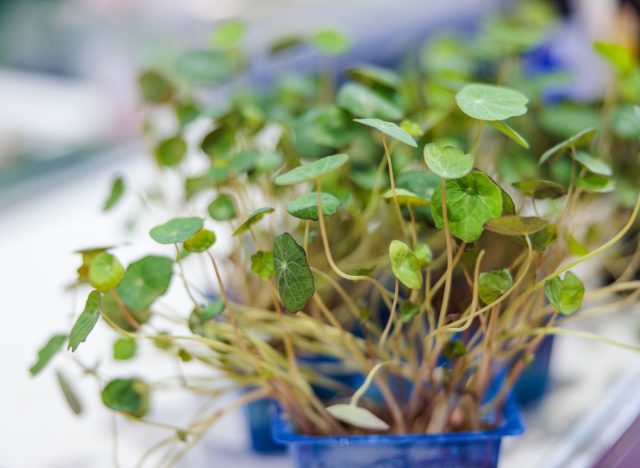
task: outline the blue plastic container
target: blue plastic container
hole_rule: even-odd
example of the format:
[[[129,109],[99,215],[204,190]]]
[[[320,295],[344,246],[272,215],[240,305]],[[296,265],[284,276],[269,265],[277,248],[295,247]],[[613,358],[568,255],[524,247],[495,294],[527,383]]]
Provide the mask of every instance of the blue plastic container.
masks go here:
[[[554,339],[554,335],[549,335],[542,340],[535,353],[535,356],[531,363],[522,371],[513,388],[513,393],[516,399],[521,406],[532,404],[539,400],[545,394],[548,389],[550,380],[550,362]]]
[[[296,433],[280,411],[275,411],[273,419],[273,435],[275,440],[287,445],[297,467],[304,468],[327,468],[331,467],[360,468],[381,467],[388,468],[492,468],[497,466],[502,437],[520,434],[525,430],[515,400],[510,397],[505,404],[502,422],[497,429],[486,431],[438,434],[331,436],[307,436]]]

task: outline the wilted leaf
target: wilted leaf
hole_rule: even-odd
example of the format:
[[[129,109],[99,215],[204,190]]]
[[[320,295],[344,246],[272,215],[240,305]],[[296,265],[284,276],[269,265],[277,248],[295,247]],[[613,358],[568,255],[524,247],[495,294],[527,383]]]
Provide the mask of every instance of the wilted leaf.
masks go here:
[[[584,286],[582,282],[576,275],[571,272],[567,272],[564,278],[557,277],[545,282],[544,289],[545,295],[554,309],[561,314],[568,315],[578,310],[581,306],[584,294]]]
[[[90,292],[83,311],[76,321],[69,335],[68,349],[75,351],[80,343],[84,342],[93,329],[100,316],[100,309],[102,296],[100,292],[94,290]]]
[[[390,245],[389,252],[392,270],[400,282],[409,288],[414,289],[421,289],[423,282],[423,278],[418,259],[412,250],[404,243],[397,240],[393,240]]]
[[[294,313],[300,311],[312,297],[315,291],[314,279],[308,264],[305,251],[287,232],[276,237],[273,244],[273,251],[275,271],[279,293],[284,305],[290,312]]]
[[[347,404],[335,404],[326,408],[327,412],[336,419],[343,422],[362,429],[385,431],[390,429],[390,426],[367,409]]]

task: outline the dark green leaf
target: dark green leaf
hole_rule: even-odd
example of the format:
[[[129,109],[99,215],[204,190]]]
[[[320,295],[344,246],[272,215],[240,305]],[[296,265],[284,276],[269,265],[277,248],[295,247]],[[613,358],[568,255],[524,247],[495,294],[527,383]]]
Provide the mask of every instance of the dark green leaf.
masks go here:
[[[171,281],[173,270],[173,262],[170,258],[161,256],[146,256],[130,264],[126,269],[125,274],[117,292],[124,304],[135,309],[146,309],[159,297],[163,295],[167,290]]]
[[[317,192],[310,192],[300,196],[288,204],[287,210],[289,214],[299,219],[312,220],[318,221],[318,201]],[[325,216],[331,216],[336,213],[337,209],[341,206],[341,201],[329,193],[321,193],[321,197],[322,211]]]
[[[185,250],[189,252],[193,252],[198,253],[203,252],[207,250],[215,243],[216,239],[215,233],[209,230],[205,229],[201,229],[188,239],[184,241],[183,245]]]
[[[122,265],[114,255],[104,252],[96,256],[91,263],[89,271],[89,281],[94,288],[102,292],[106,292],[117,287],[120,283],[124,275],[124,269]]]
[[[268,207],[258,209],[251,213],[247,219],[241,224],[236,229],[233,233],[233,237],[239,235],[247,231],[256,223],[260,220],[266,215],[272,213],[275,209]]]
[[[172,84],[162,75],[156,71],[150,69],[139,76],[139,84],[142,96],[145,101],[152,104],[160,104],[170,101],[174,94],[175,90]]]
[[[183,242],[191,237],[203,227],[203,219],[198,217],[190,217],[186,218],[174,218],[163,224],[152,228],[149,232],[150,236],[157,242],[163,244],[171,244]]]
[[[100,292],[95,290],[90,292],[83,311],[76,321],[69,335],[68,349],[75,351],[80,343],[84,342],[93,329],[100,316],[100,309],[102,296]]]
[[[314,180],[336,170],[345,164],[349,158],[347,154],[337,154],[328,156],[313,162],[296,167],[288,172],[277,177],[274,181],[276,185],[291,185]]]
[[[272,251],[258,251],[253,255],[251,257],[251,271],[259,276],[264,280],[268,280],[275,275],[275,270],[274,257]]]
[[[534,250],[541,252],[545,251],[555,240],[557,236],[557,230],[556,226],[552,224],[548,224],[547,226],[540,230],[530,235],[530,239]]]
[[[66,334],[58,334],[51,337],[43,347],[38,352],[38,356],[37,361],[33,364],[29,370],[31,375],[34,376],[41,372],[49,362],[62,348],[67,338]]]
[[[115,379],[110,381],[103,389],[101,395],[102,401],[105,406],[116,411],[125,413],[138,418],[142,417],[148,412],[150,388],[145,382],[140,379],[134,378],[129,378],[125,379]]]
[[[582,282],[576,275],[571,272],[567,272],[564,278],[557,277],[545,282],[544,289],[545,295],[554,309],[561,314],[568,315],[578,310],[581,306],[584,294],[584,286]]]
[[[452,361],[461,357],[465,355],[467,351],[466,347],[463,341],[458,339],[453,339],[448,341],[443,348],[442,354],[445,359]]]
[[[469,116],[478,120],[493,121],[499,121],[524,114],[528,111],[526,105],[528,101],[527,97],[517,91],[507,88],[499,86],[483,84],[468,84],[457,93],[455,98],[458,105],[463,112]]]
[[[137,349],[137,343],[135,339],[127,337],[122,338],[118,338],[113,344],[113,358],[116,360],[127,360],[132,358],[135,356]]]
[[[308,264],[304,249],[299,245],[295,241],[287,232],[276,237],[273,244],[273,251],[275,270],[278,288],[282,302],[289,311],[294,313],[300,311],[312,297],[315,291],[314,279]]]
[[[183,161],[187,151],[187,145],[184,139],[180,136],[174,136],[159,143],[155,150],[155,157],[159,165],[166,167],[174,167],[178,165]]]
[[[112,209],[118,202],[121,198],[124,192],[125,188],[124,179],[121,177],[117,177],[112,181],[111,189],[109,195],[105,201],[103,205],[102,210],[106,212]]]
[[[484,272],[479,275],[478,282],[478,291],[480,299],[484,304],[490,304],[494,302],[508,291],[512,287],[513,283],[512,276],[507,268],[499,270],[493,270],[488,272]]]
[[[357,122],[370,127],[374,128],[382,133],[410,146],[416,148],[417,144],[413,138],[404,130],[394,123],[372,118],[365,118],[363,119],[353,119]]]
[[[393,240],[390,245],[389,250],[389,255],[393,272],[400,282],[410,289],[421,289],[423,282],[423,278],[418,259],[412,250],[404,243],[397,240]]]
[[[566,191],[563,186],[555,182],[546,180],[526,180],[512,183],[512,185],[525,195],[537,199],[554,199],[565,195]]]
[[[436,174],[441,177],[447,179],[456,179],[467,175],[473,169],[474,160],[472,155],[463,153],[461,150],[452,146],[443,146],[432,143],[425,145],[423,154],[426,165]]]
[[[102,305],[102,315],[108,318],[119,327],[127,331],[135,331],[140,324],[144,324],[148,322],[151,316],[151,312],[147,309],[138,309],[130,307],[125,308],[126,311],[133,320],[133,321],[128,320],[121,306],[112,294],[107,294],[103,296]]]
[[[56,377],[59,385],[63,394],[65,400],[74,414],[79,415],[82,413],[83,409],[82,404],[73,388],[68,380],[64,374],[60,371],[56,371]]]
[[[495,218],[488,221],[485,225],[486,230],[499,234],[507,236],[516,236],[529,235],[539,231],[547,226],[548,222],[543,219],[536,217],[525,217],[514,215],[508,215]]]
[[[612,192],[616,187],[616,183],[612,178],[593,173],[589,173],[585,175],[577,178],[576,183],[577,187],[589,192],[604,193]]]

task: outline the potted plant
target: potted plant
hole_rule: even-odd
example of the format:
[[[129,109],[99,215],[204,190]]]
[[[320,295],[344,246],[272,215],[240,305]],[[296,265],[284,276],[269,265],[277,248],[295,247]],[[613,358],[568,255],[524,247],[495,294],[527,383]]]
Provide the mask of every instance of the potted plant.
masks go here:
[[[206,390],[183,376],[185,389],[236,396],[186,427],[171,427],[166,443],[177,444],[171,462],[205,435],[209,426],[230,410],[266,398],[276,399],[281,409],[274,417],[275,439],[290,445],[299,466],[370,466],[376,462],[404,466],[496,466],[501,438],[524,430],[509,392],[544,336],[565,333],[626,346],[588,333],[559,327],[557,317],[575,313],[585,299],[638,288],[633,281],[588,292],[572,269],[615,245],[629,230],[637,217],[640,199],[621,230],[600,245],[572,259],[565,248],[566,234],[580,230],[579,201],[600,195],[577,190],[575,172],[565,186],[542,180],[522,184],[518,194],[492,177],[492,168],[483,157],[484,139],[508,138],[525,147],[527,141],[508,123],[527,112],[527,97],[513,89],[478,82],[441,89],[437,98],[411,99],[413,88],[389,70],[362,66],[336,92],[316,97],[299,84],[267,97],[241,94],[226,111],[215,115],[214,126],[190,154],[182,126],[175,136],[154,140],[154,156],[160,167],[179,179],[185,195],[173,216],[148,231],[157,245],[149,254],[122,265],[114,247],[83,250],[76,287],[89,293],[71,332],[54,335],[41,350],[31,372],[36,375],[65,344],[74,352],[101,321],[118,335],[117,356],[130,356],[135,343],[161,348],[171,360],[202,365],[233,384]],[[136,376],[100,379],[103,405],[130,418],[146,421],[154,385]],[[146,72],[141,79],[145,98],[159,107],[177,110],[180,125],[187,126],[185,103],[197,115],[204,112],[194,96],[185,96],[158,72]],[[360,386],[344,385],[300,359],[304,355],[327,356],[362,377]],[[563,157],[590,172],[575,151],[595,134],[587,129],[545,151],[541,163]],[[158,309],[158,298],[168,296],[171,282],[181,285],[188,302],[177,301],[180,313],[168,315]],[[535,195],[552,187],[561,202],[531,208]],[[202,280],[215,280],[214,297],[198,285],[202,263],[208,269]],[[117,179],[105,207],[112,207],[123,192],[123,181]],[[319,384],[340,390],[323,400],[312,387]],[[211,250],[223,237],[227,244],[224,250]],[[88,375],[98,376],[98,372],[84,365]],[[485,127],[499,131],[485,135]]]

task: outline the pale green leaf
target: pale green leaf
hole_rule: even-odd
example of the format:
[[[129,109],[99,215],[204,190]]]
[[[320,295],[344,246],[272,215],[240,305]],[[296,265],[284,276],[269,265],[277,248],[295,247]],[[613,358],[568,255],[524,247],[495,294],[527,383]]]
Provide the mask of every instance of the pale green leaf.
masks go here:
[[[137,343],[135,339],[127,337],[123,337],[117,339],[113,344],[113,360],[128,360],[134,357],[136,353],[137,349]]]
[[[114,179],[111,186],[110,192],[101,209],[106,212],[112,209],[118,203],[122,196],[125,190],[125,186],[124,179],[119,176]]]
[[[582,282],[576,275],[571,272],[567,272],[563,278],[557,277],[545,282],[544,289],[545,295],[554,309],[561,314],[568,315],[578,310],[581,306],[584,295],[584,286]]]
[[[310,41],[321,53],[330,56],[335,56],[343,54],[348,51],[350,44],[349,38],[341,32],[331,29],[324,29],[316,32],[311,36]]]
[[[183,242],[191,237],[203,227],[203,219],[198,217],[189,217],[185,218],[174,218],[163,224],[152,228],[149,232],[150,236],[157,242],[163,244],[171,244]]]
[[[395,191],[391,189],[388,190],[381,195],[381,198],[390,201],[394,199],[394,194],[395,192],[395,197],[400,205],[421,206],[429,205],[431,200],[427,200],[408,190],[401,188],[396,188]]]
[[[258,251],[251,256],[251,271],[261,277],[265,281],[271,278],[275,275],[275,270],[274,257],[272,251]]]
[[[308,220],[318,220],[318,199],[317,192],[310,192],[300,196],[288,204],[287,209],[288,213],[296,218]],[[327,193],[321,193],[322,213],[326,216],[333,216],[341,205],[341,203],[339,199],[332,195]]]
[[[246,33],[246,27],[245,23],[239,20],[231,20],[215,27],[210,37],[210,42],[213,47],[225,50],[236,48],[244,37]]]
[[[146,256],[130,264],[125,271],[124,277],[116,291],[123,303],[129,307],[136,309],[146,309],[159,297],[167,291],[171,281],[173,270],[173,260],[167,257],[150,255],[152,256]]]
[[[400,282],[410,289],[421,289],[423,283],[423,279],[419,261],[414,252],[404,243],[397,240],[393,240],[390,245],[389,250],[389,255],[393,272]]]
[[[184,241],[183,245],[185,250],[189,252],[199,253],[203,252],[207,250],[215,243],[216,239],[215,233],[209,230],[205,229],[200,229],[192,236],[188,239]]]
[[[593,128],[588,128],[578,133],[555,145],[551,148],[544,152],[539,161],[539,165],[541,165],[553,156],[562,154],[566,151],[573,147],[574,149],[588,144],[594,136],[597,131]]]
[[[490,121],[489,123],[495,128],[518,144],[520,146],[526,149],[529,149],[529,145],[527,141],[514,129],[505,123],[500,121]]]
[[[473,168],[474,160],[472,155],[463,153],[461,150],[452,146],[444,146],[433,143],[425,145],[423,154],[426,165],[437,175],[446,179],[456,179],[464,176],[471,172]]]
[[[96,256],[91,263],[89,270],[89,282],[94,288],[102,292],[106,292],[117,287],[120,283],[124,275],[124,268],[117,258],[111,254],[104,252]]]
[[[50,361],[62,348],[68,336],[64,334],[58,334],[51,337],[43,347],[38,352],[38,357],[35,363],[29,369],[31,375],[34,376],[41,372]]]
[[[458,105],[464,113],[473,118],[486,121],[500,121],[513,117],[522,115],[527,112],[527,106],[528,98],[521,93],[511,89],[499,86],[483,84],[468,84],[457,93],[455,98]]]
[[[326,408],[327,411],[331,416],[340,421],[362,429],[384,431],[389,430],[390,426],[367,409],[347,404],[335,404]]]
[[[293,169],[288,172],[277,177],[274,181],[276,185],[291,185],[314,180],[336,170],[345,164],[349,158],[347,154],[334,154],[306,164],[301,165]]]
[[[410,146],[416,148],[417,144],[413,138],[404,130],[394,123],[372,118],[366,118],[364,119],[353,119],[357,122],[370,127],[374,128],[382,133]]]
[[[604,176],[611,176],[613,172],[611,167],[608,164],[584,151],[578,151],[575,157],[576,161],[592,173]]]

